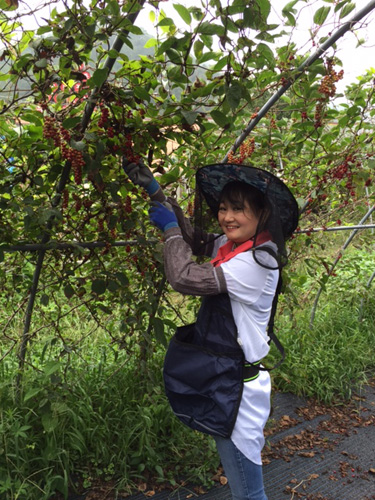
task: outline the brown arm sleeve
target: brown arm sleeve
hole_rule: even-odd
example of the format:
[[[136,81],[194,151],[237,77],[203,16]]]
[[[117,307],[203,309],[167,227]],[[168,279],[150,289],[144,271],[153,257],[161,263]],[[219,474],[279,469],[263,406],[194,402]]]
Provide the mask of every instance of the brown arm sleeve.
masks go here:
[[[222,293],[227,292],[227,288],[223,272],[220,267],[215,267],[210,263],[198,264],[192,260],[192,252],[190,247],[184,239],[180,228],[175,227],[168,230],[164,233],[165,238],[164,253],[164,264],[166,277],[173,289],[181,293],[185,294],[201,296],[210,295],[216,295]]]
[[[214,247],[214,242],[217,236],[212,233],[207,233],[197,228],[198,233],[194,237],[194,230],[189,219],[185,217],[183,212],[177,201],[172,198],[168,198],[167,201],[172,207],[175,214],[176,215],[183,239],[187,242],[190,247],[194,251],[194,255],[212,256],[213,251]],[[199,243],[198,248],[194,250],[194,245],[195,241]]]

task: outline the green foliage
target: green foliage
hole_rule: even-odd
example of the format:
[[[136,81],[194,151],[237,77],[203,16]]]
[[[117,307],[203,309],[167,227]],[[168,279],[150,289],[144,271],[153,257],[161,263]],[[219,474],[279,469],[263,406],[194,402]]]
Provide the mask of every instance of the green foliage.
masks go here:
[[[123,351],[111,350],[99,341],[96,345],[81,345],[79,351],[68,364],[46,359],[46,351],[51,355],[59,351],[59,346],[41,345],[35,350],[39,356],[38,375],[31,373],[24,382],[22,397],[17,399],[13,387],[8,385],[11,371],[2,374],[1,407],[1,447],[0,472],[3,498],[49,499],[55,491],[67,495],[68,489],[80,488],[83,482],[86,488],[99,482],[116,481],[118,489],[124,491],[149,477],[160,483],[168,482],[175,484],[182,478],[207,484],[209,474],[214,472],[218,460],[209,439],[184,427],[174,416],[164,395],[161,379],[161,352],[148,362],[146,367],[139,366]]]
[[[324,292],[317,315],[311,326],[310,319],[314,289],[316,294],[316,280],[300,271],[289,286],[295,288],[294,292],[300,301],[300,307],[293,307],[293,315],[289,314],[283,302],[280,308],[277,323],[280,337],[287,353],[287,360],[275,373],[274,382],[277,389],[300,395],[316,398],[327,403],[331,403],[334,398],[350,398],[352,388],[365,381],[374,365],[373,353],[375,346],[374,300],[372,290],[366,286],[373,271],[373,251],[351,249],[341,260],[336,274],[325,281]],[[311,298],[301,308],[301,302],[307,290]],[[273,351],[271,359],[276,355]]]

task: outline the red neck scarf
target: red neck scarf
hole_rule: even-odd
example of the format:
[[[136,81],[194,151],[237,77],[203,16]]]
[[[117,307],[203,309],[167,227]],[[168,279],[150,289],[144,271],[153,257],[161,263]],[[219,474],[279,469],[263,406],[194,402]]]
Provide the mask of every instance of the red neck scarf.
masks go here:
[[[234,243],[229,239],[228,242],[223,245],[219,248],[218,252],[215,258],[211,260],[211,264],[215,267],[219,266],[223,263],[228,261],[237,255],[252,248],[254,245],[254,240],[248,240],[235,248],[233,248]],[[264,231],[257,236],[256,240],[257,246],[271,240],[271,236],[268,231]]]

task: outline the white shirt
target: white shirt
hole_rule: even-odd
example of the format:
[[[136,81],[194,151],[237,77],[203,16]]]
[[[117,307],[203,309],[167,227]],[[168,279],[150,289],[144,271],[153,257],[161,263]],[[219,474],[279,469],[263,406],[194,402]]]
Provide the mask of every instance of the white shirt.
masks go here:
[[[263,268],[254,259],[252,250],[241,253],[221,265],[227,285],[228,292],[231,302],[233,315],[238,331],[238,341],[244,351],[246,360],[252,362],[260,361],[269,352],[268,337],[266,331],[271,311],[273,298],[276,290],[279,274],[279,270]],[[263,430],[270,413],[270,403],[271,383],[269,373],[265,371],[260,371],[259,377],[244,384],[244,388],[237,418],[231,439],[235,445],[248,459],[257,464],[261,464],[261,451],[264,445]],[[259,252],[263,261],[271,267],[275,267],[275,260],[266,252]],[[215,255],[218,248],[228,240],[224,237],[217,240]],[[268,241],[265,245],[273,246],[276,251],[276,246]]]

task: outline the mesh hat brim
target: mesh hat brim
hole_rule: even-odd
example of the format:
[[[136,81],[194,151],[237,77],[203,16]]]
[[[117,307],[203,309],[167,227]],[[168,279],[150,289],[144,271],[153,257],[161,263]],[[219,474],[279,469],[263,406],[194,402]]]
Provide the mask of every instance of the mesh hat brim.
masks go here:
[[[208,205],[216,216],[218,212],[220,195],[225,185],[233,181],[238,181],[246,183],[256,188],[260,191],[265,194],[271,204],[278,209],[283,234],[285,238],[289,238],[297,227],[298,223],[299,212],[298,205],[292,193],[282,180],[269,172],[251,166],[232,164],[212,164],[200,168],[196,174],[196,185],[206,201]]]

